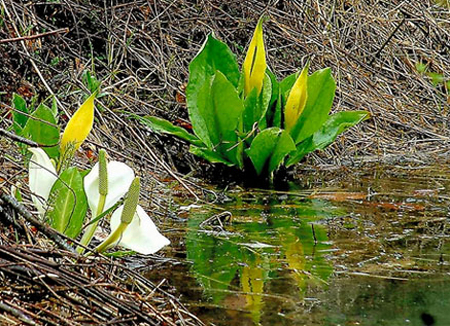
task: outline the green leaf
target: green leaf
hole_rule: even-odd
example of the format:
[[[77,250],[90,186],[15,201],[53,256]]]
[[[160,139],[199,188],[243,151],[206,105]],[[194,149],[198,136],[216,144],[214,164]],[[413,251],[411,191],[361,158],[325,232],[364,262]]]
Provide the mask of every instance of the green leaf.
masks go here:
[[[229,81],[234,88],[238,86],[240,75],[239,68],[235,56],[226,44],[216,39],[213,35],[209,35],[206,41],[197,55],[192,61],[189,66],[189,81],[186,90],[186,99],[190,117],[194,132],[203,142],[209,146],[211,145],[208,138],[208,126],[201,114],[199,107],[204,105],[205,97],[210,89],[212,80],[217,72],[215,71],[220,71]]]
[[[322,70],[317,71],[308,77],[308,84],[307,88],[308,94],[308,98],[304,109],[297,122],[291,131],[291,135],[295,142],[297,144],[314,134],[325,122],[331,109],[335,93],[336,85],[331,73],[330,67]]]
[[[51,146],[43,148],[50,158],[57,158],[59,155],[59,141],[60,131],[53,114],[50,108],[43,104],[40,104],[36,110],[32,113],[31,117],[27,122],[23,130],[23,136],[24,136],[42,145]]]
[[[23,130],[28,120],[28,116],[20,113],[21,112],[28,114],[29,113],[26,102],[21,96],[15,93],[13,95],[12,105],[15,110],[14,110],[12,114],[13,118],[13,126],[14,130],[17,135],[22,135]]]
[[[428,67],[428,64],[423,63],[419,61],[420,62],[416,62],[415,67],[418,72],[422,74],[423,73],[425,73]]]
[[[70,167],[62,173],[53,186],[50,195],[49,201],[51,209],[47,213],[51,226],[61,232],[72,238],[74,238],[80,233],[87,210],[87,200],[83,188],[83,180],[81,175],[75,167]]]
[[[284,107],[284,103],[285,104],[290,91],[294,84],[297,79],[300,72],[296,72],[284,78],[279,84],[280,91],[279,89],[279,91],[282,98],[283,104]]]
[[[445,79],[444,75],[439,73],[433,72],[428,72],[427,75],[431,78],[431,82],[434,87],[435,87],[441,83],[442,83],[446,80]]]
[[[147,126],[154,131],[158,133],[164,133],[172,135],[187,141],[194,145],[201,146],[203,143],[195,135],[191,134],[185,129],[181,127],[173,125],[172,123],[166,120],[157,117],[149,116],[141,117],[133,114],[132,116],[143,124]]]
[[[297,163],[307,154],[315,150],[319,150],[323,149],[333,142],[339,134],[369,117],[369,113],[365,111],[346,111],[336,113],[328,117],[328,119],[319,131],[318,131],[312,136],[297,145],[296,152],[290,156],[286,164],[287,167]]]
[[[211,125],[208,125],[207,120],[207,115],[211,105],[211,91],[212,81],[213,77],[210,77],[207,82],[203,83],[198,89],[196,93],[191,95],[191,100],[188,104],[189,117],[191,121],[194,132],[199,139],[209,148],[213,148],[213,145],[210,134]]]
[[[202,148],[194,146],[190,146],[190,151],[191,153],[208,161],[211,163],[222,163],[230,167],[235,165],[235,164],[227,160],[219,153],[213,151],[206,148]]]
[[[296,149],[293,141],[288,132],[287,132],[276,127],[272,127],[264,130],[256,136],[251,144],[250,148],[246,151],[252,162],[258,175],[262,173],[266,166],[269,174],[270,174],[278,168],[288,154]]]
[[[259,120],[258,117],[255,117],[256,111],[257,106],[258,108],[258,90],[254,87],[250,92],[245,99],[244,103],[243,122],[243,131],[244,133],[248,133],[252,131],[254,123]]]
[[[91,73],[89,70],[85,70],[82,76],[82,80],[83,82],[89,90],[91,94],[95,92],[99,91],[100,85],[101,85],[101,81],[100,81],[96,78],[95,73]]]
[[[189,84],[186,91],[191,90],[195,90],[199,84],[203,84],[208,78],[215,75],[216,71],[220,71],[230,82],[235,88],[237,87],[240,77],[239,67],[235,56],[228,46],[224,43],[215,38],[211,33],[199,52],[189,65]]]
[[[226,160],[240,167],[243,165],[242,158],[242,145],[238,145],[239,140],[237,134],[242,129],[241,124],[243,105],[242,101],[238,96],[236,89],[220,71],[217,71],[211,84],[209,93],[205,88],[204,93],[199,94],[199,98],[203,99],[199,103],[199,114],[204,120],[206,124],[211,145],[210,146],[205,142],[211,151],[215,151]]]
[[[51,110],[55,118],[55,121],[58,122],[58,110],[56,96],[53,96],[52,99],[52,103]]]

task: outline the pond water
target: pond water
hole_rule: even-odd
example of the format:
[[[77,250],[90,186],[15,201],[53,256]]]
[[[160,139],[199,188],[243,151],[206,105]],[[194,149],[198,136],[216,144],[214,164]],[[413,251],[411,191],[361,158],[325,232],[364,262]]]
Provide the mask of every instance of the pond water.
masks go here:
[[[318,178],[309,176],[301,187],[292,183],[289,191],[282,192],[235,189],[226,194],[229,199],[225,204],[192,208],[182,214],[186,221],[170,240],[174,246],[166,253],[172,260],[156,273],[149,273],[149,277],[159,280],[163,278],[180,293],[182,302],[207,324],[216,325],[450,325],[450,270],[449,217],[450,171],[441,167],[421,168],[373,169]]]

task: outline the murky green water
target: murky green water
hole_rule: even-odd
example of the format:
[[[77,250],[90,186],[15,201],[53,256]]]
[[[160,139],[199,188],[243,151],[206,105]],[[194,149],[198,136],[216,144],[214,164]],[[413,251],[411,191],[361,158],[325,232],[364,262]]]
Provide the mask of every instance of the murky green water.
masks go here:
[[[214,325],[433,325],[450,325],[450,273],[449,216],[450,172],[440,167],[425,169],[377,170],[316,178],[310,177],[311,190],[292,185],[290,192],[232,191],[228,193],[229,202],[220,206],[192,208],[184,214],[186,222],[172,241],[174,246],[168,254],[174,258],[156,278],[164,277],[181,293],[183,302],[204,321]]]

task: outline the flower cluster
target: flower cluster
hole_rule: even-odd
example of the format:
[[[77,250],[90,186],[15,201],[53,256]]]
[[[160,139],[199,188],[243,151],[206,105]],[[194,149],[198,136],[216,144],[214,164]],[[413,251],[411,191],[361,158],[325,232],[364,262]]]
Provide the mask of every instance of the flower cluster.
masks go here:
[[[132,169],[124,163],[116,161],[106,162],[106,152],[100,151],[100,159],[82,181],[82,191],[87,199],[87,203],[90,209],[92,218],[86,227],[81,242],[84,246],[89,244],[98,225],[98,217],[108,210],[115,208],[110,219],[111,235],[95,249],[100,252],[116,245],[144,254],[153,254],[171,242],[160,233],[149,216],[138,203],[139,193],[139,178],[136,178]],[[59,203],[53,203],[49,200],[57,182],[61,177],[64,171],[58,171],[68,164],[62,162],[70,160],[74,152],[87,137],[93,127],[95,92],[86,101],[76,112],[70,120],[62,136],[60,144],[60,157],[57,168],[44,150],[40,148],[28,148],[32,154],[29,164],[29,187],[32,193],[32,200],[40,216],[44,219],[49,209],[58,209],[58,207],[48,207]],[[116,207],[122,198],[125,203]],[[81,246],[78,251],[83,252]],[[82,198],[77,198],[80,203]]]

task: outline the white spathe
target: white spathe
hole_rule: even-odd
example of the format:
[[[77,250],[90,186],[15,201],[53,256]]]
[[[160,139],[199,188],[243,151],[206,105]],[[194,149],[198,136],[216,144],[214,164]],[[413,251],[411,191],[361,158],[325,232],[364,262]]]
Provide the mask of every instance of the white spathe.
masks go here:
[[[154,223],[141,206],[137,206],[137,209],[132,221],[125,230],[116,245],[119,245],[142,254],[153,254],[171,242],[159,232]],[[122,197],[126,194],[134,178],[134,173],[132,169],[124,163],[115,161],[110,161],[107,166],[108,180],[108,193],[106,197],[104,211],[111,207]],[[99,167],[97,163],[92,169],[90,173],[84,177],[84,186],[88,201],[92,214],[96,214],[100,195],[98,190],[99,182]],[[112,214],[110,222],[111,232],[112,234],[119,225],[121,221],[121,215],[123,208],[123,204]]]
[[[105,200],[105,204],[103,211],[107,210],[115,204],[121,197],[125,195],[134,178],[134,171],[129,166],[124,163],[116,161],[112,161],[107,164],[108,186],[108,193]],[[99,163],[96,163],[90,172],[84,177],[84,187],[88,200],[89,206],[93,214],[96,214],[100,196],[98,186],[99,188]]]
[[[56,170],[47,154],[40,148],[29,148],[28,150],[33,154],[29,163],[29,188],[32,193],[31,198],[36,208],[41,216],[45,215],[47,201],[52,187],[58,177],[57,176]]]
[[[156,226],[148,215],[141,206],[138,205],[132,221],[125,230],[117,244],[134,251],[144,254],[152,254],[158,251],[165,246],[170,244],[170,241],[159,232]],[[123,205],[112,214],[110,222],[111,230],[112,233],[119,226],[123,208]]]

